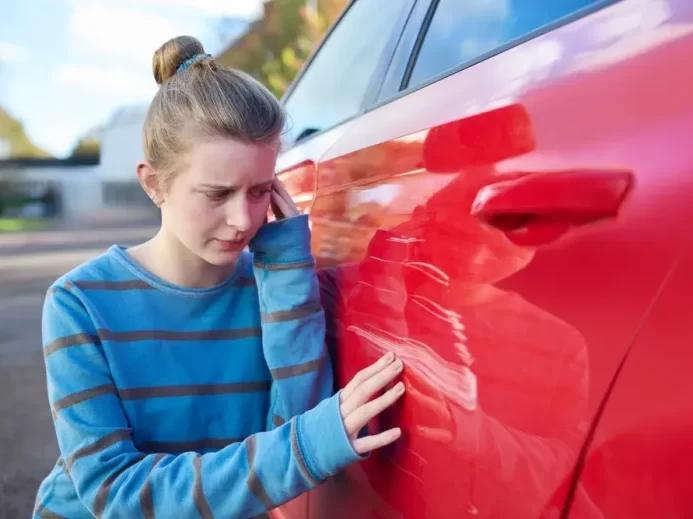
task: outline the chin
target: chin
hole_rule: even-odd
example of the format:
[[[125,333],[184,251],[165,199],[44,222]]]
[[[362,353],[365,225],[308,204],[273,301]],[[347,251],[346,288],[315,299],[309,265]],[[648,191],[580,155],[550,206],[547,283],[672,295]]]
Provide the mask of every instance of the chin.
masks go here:
[[[204,260],[213,265],[221,267],[231,265],[237,261],[241,254],[243,250],[235,250],[233,251],[207,251],[203,254],[201,256]]]

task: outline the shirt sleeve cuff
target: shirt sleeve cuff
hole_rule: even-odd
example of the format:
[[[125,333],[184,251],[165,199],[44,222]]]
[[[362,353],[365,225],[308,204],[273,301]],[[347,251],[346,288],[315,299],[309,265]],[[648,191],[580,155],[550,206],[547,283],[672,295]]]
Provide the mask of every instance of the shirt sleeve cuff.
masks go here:
[[[276,221],[263,225],[249,244],[250,252],[254,255],[256,263],[267,264],[288,264],[302,262],[312,259],[311,250],[311,235],[309,225],[308,215],[298,215],[292,217]]]
[[[308,469],[317,481],[321,481],[336,474],[348,466],[367,457],[359,455],[353,448],[345,430],[340,411],[340,392],[328,399],[324,400],[313,409],[299,417],[297,422],[298,430],[299,444]]]

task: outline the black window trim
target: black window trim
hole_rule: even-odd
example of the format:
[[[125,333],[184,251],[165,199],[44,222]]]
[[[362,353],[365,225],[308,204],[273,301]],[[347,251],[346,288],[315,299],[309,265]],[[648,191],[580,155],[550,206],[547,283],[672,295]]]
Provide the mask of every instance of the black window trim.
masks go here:
[[[400,0],[406,3],[398,20],[392,30],[376,68],[376,72],[371,79],[365,93],[359,111],[353,115],[331,126],[322,129],[297,142],[291,143],[282,149],[283,153],[305,143],[366,113],[376,101],[391,60],[397,50],[399,41],[404,28],[408,22],[414,6],[418,0]],[[335,21],[316,46],[285,93],[280,99],[280,103],[284,106],[319,52],[350,9],[358,0],[350,0]]]
[[[432,16],[426,17],[419,31],[417,42],[422,41],[420,45],[415,45],[410,54],[407,67],[403,73],[401,87],[399,91],[389,96],[381,98],[378,102],[370,107],[369,112],[415,92],[482,62],[513,48],[601,10],[624,0],[598,0],[598,1],[559,18],[547,24],[541,26],[494,49],[462,63],[457,66],[442,72],[412,87],[404,82],[405,78],[409,81],[415,65],[423,40],[432,20]],[[439,0],[430,0],[431,4],[438,5]],[[408,71],[409,77],[404,76]]]
[[[400,43],[404,29],[409,22],[416,4],[418,0],[396,0],[398,1],[407,2],[401,12],[390,37],[387,42],[377,65],[373,76],[365,93],[361,108],[361,114],[365,113],[377,100],[379,96],[388,70]]]
[[[409,57],[419,36],[420,30],[430,6],[432,0],[415,0],[414,4],[411,10],[407,24],[402,28],[397,46],[388,65],[388,68],[382,81],[377,97],[369,108],[383,100],[389,99],[400,91],[403,74],[409,64]]]

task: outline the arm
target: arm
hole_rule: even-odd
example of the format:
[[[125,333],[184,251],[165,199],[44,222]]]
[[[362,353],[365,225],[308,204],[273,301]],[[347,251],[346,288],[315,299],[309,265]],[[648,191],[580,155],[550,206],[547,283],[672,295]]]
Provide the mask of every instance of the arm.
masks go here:
[[[191,452],[178,455],[140,453],[133,443],[130,426],[125,415],[94,325],[85,307],[75,294],[60,288],[48,294],[44,308],[43,321],[44,350],[49,394],[60,451],[82,502],[96,517],[159,517],[225,517],[246,518],[258,515],[301,494],[360,458],[353,449],[342,422],[339,395],[323,401],[318,406],[269,432],[257,434],[217,452],[202,455]]]
[[[310,234],[307,215],[300,215],[275,221],[262,227],[251,243],[250,249],[254,256],[254,272],[258,288],[262,325],[262,338],[264,355],[272,376],[271,405],[268,421],[268,430],[311,408],[333,393],[332,369],[325,342],[325,317],[320,301],[318,281],[310,248]]]

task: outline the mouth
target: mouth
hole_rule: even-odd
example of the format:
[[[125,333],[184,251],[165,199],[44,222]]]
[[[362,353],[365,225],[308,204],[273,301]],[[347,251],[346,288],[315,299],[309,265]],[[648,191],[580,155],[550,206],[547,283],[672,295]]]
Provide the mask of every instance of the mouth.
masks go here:
[[[227,251],[233,251],[242,249],[245,245],[245,239],[228,240],[224,240],[218,239],[216,241],[221,249]]]

